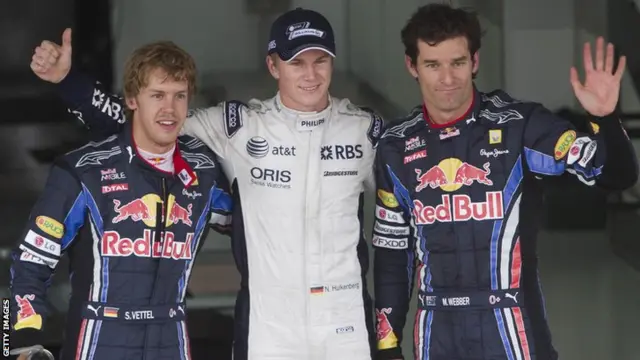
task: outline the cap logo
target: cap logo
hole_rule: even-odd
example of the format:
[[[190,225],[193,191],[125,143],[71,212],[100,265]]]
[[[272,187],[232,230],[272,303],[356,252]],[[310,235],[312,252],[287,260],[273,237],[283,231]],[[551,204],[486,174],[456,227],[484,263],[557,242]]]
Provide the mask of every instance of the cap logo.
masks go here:
[[[288,40],[292,40],[299,37],[304,36],[315,36],[321,38],[325,37],[325,32],[314,28],[310,28],[310,22],[302,22],[290,25],[287,29],[286,34],[288,36]]]

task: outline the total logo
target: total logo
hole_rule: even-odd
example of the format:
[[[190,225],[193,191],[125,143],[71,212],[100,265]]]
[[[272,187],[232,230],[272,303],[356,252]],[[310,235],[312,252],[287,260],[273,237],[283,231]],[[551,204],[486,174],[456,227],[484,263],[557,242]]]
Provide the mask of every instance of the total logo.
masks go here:
[[[494,184],[488,177],[490,174],[490,162],[484,164],[482,169],[462,161],[456,158],[448,158],[443,160],[437,165],[423,173],[421,169],[415,169],[416,177],[418,183],[414,191],[419,192],[428,187],[434,189],[438,187],[445,191],[450,192],[456,191],[464,185],[469,186],[475,182],[489,186]]]
[[[194,233],[187,233],[186,238],[184,242],[175,241],[175,234],[169,230],[162,233],[162,241],[158,242],[154,242],[155,232],[149,229],[145,229],[141,238],[135,239],[131,239],[123,237],[116,231],[105,231],[101,243],[101,251],[103,256],[122,257],[134,256],[139,257],[164,258],[178,260],[188,260],[192,259],[192,251],[191,249]]]
[[[358,144],[359,145],[326,145],[322,146],[321,151],[321,160],[342,160],[361,159],[363,156],[362,145]]]
[[[291,189],[291,172],[288,170],[283,170],[264,168],[257,167],[253,167],[250,171],[251,177],[251,183],[256,185],[273,188]]]
[[[135,222],[141,221],[149,227],[156,227],[157,203],[163,203],[162,199],[156,194],[147,194],[140,198],[134,200],[125,204],[121,204],[120,200],[114,199],[114,211],[118,214],[111,220],[114,224],[128,219]],[[192,204],[188,204],[186,208],[180,205],[176,200],[174,195],[170,195],[167,202],[167,209],[169,209],[166,222],[167,227],[181,222],[188,226],[192,226]]]
[[[270,146],[266,139],[258,136],[254,136],[247,143],[246,147],[247,153],[251,156],[255,158],[262,158],[268,155],[270,151]],[[296,156],[296,150],[295,146],[290,147],[282,146],[275,146],[271,148],[271,154],[278,156]]]
[[[481,221],[502,219],[504,215],[503,196],[501,191],[486,192],[485,201],[477,202],[472,202],[470,196],[463,194],[452,195],[446,194],[442,195],[442,203],[436,206],[425,205],[419,200],[413,200],[414,206],[413,213],[416,225],[430,225],[436,222],[459,222],[473,220]]]

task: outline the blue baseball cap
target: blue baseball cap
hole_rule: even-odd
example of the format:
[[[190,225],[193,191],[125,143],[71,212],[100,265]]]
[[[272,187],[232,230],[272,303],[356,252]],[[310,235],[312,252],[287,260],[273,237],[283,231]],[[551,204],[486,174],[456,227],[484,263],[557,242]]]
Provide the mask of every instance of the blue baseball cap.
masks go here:
[[[336,54],[334,33],[332,27],[329,22],[324,16],[317,12],[312,10],[300,8],[296,8],[285,13],[276,19],[272,25],[270,33],[270,41],[268,45],[268,54],[277,53],[283,61],[290,61],[305,50],[316,49],[326,52],[334,58]]]

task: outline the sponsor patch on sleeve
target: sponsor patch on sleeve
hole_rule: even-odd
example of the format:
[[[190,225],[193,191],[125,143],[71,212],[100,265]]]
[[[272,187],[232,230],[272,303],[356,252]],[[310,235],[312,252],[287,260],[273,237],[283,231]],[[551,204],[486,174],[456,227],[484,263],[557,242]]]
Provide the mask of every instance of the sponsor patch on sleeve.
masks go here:
[[[386,248],[396,250],[402,250],[408,248],[408,241],[406,238],[398,239],[391,238],[375,235],[373,235],[372,242],[373,246],[381,248]]]
[[[44,232],[49,235],[57,239],[61,239],[64,233],[64,227],[61,223],[54,219],[50,217],[46,216],[38,216],[35,221],[37,226]]]
[[[377,192],[378,197],[384,205],[390,208],[395,208],[399,206],[399,204],[396,198],[393,194],[383,190],[379,189]]]
[[[58,243],[38,234],[31,230],[30,229],[25,238],[24,242],[45,253],[52,255],[57,258],[60,256],[61,247]]]
[[[225,128],[226,134],[228,138],[232,138],[236,133],[243,125],[242,112],[242,107],[246,105],[240,101],[226,101],[224,104],[224,116]]]
[[[391,223],[401,224],[405,224],[405,221],[401,213],[388,210],[376,204],[375,218],[380,220]]]
[[[554,152],[554,156],[557,161],[565,157],[576,138],[576,132],[572,130],[568,130],[563,133],[559,138],[555,146]]]

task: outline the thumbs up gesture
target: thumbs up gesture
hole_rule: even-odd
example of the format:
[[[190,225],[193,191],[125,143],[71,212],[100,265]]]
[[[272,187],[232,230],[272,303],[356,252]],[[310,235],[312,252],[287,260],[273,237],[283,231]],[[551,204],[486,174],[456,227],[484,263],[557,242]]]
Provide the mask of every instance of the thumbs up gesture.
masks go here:
[[[38,46],[35,49],[30,66],[32,70],[39,78],[52,83],[58,83],[64,79],[70,71],[72,60],[72,53],[71,38],[72,32],[69,27],[63,32],[62,39],[62,46],[53,42],[45,40]]]

